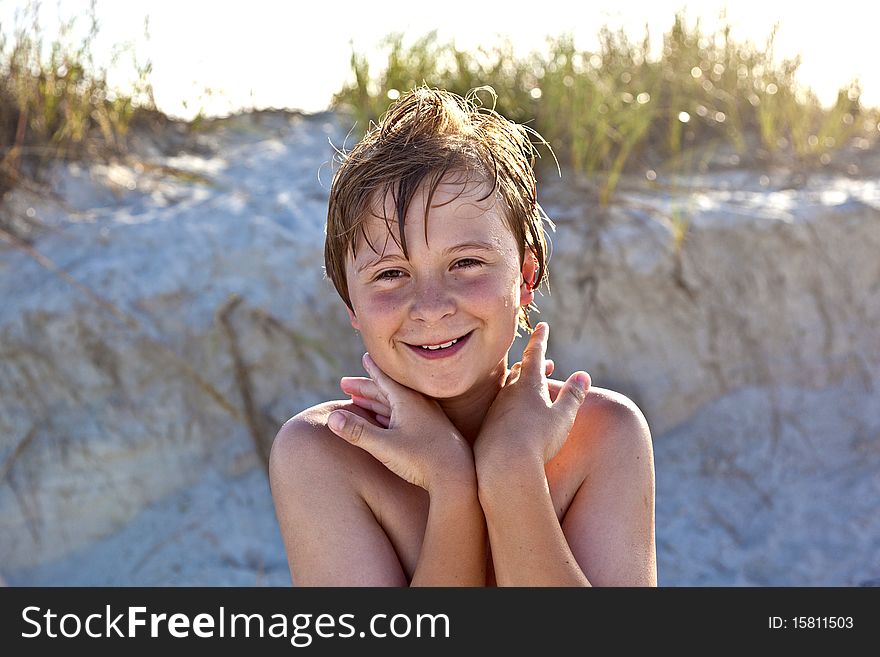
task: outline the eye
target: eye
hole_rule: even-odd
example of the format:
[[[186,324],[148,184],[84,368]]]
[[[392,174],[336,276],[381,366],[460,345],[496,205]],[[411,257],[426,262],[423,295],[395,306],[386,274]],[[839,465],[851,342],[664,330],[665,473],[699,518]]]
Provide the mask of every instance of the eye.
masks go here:
[[[461,260],[457,261],[456,265],[463,265],[459,268],[470,268],[475,267],[482,266],[483,263],[478,260],[471,258],[466,258]],[[469,263],[467,264],[462,264],[463,263]]]
[[[375,280],[394,280],[400,277],[391,275],[393,274],[402,274],[403,272],[398,269],[393,269],[391,270],[385,270],[379,273],[375,278]]]

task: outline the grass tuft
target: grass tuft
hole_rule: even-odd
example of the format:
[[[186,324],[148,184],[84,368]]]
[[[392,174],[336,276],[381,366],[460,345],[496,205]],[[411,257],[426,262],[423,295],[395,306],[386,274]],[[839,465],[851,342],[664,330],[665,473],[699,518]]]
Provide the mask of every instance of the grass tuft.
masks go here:
[[[451,42],[441,43],[434,31],[405,46],[403,34],[390,34],[381,45],[388,57],[382,70],[372,71],[365,56],[352,51],[352,79],[333,97],[332,106],[354,113],[361,136],[371,121],[377,121],[401,93],[423,84],[465,95],[472,89],[487,84],[498,92],[496,109],[512,121],[529,124],[549,142],[567,172],[598,182],[600,202],[608,205],[623,173],[639,173],[654,181],[658,174],[704,172],[710,165],[787,167],[802,174],[835,166],[840,152],[855,148],[864,150],[877,144],[880,111],[860,106],[861,89],[857,79],[842,87],[833,108],[823,108],[814,93],[796,80],[799,58],[776,60],[772,51],[778,24],[762,46],[735,40],[723,13],[722,26],[715,34],[704,34],[698,21],[690,27],[680,11],[663,37],[661,56],[653,60],[647,27],[643,39],[634,42],[622,31],[600,28],[596,52],[577,49],[570,34],[549,38],[546,51],[517,57],[509,40],[471,52],[460,50]],[[552,157],[539,162],[539,173],[547,173]]]
[[[120,93],[108,86],[107,71],[95,66],[92,47],[100,28],[93,0],[89,11],[79,19],[88,20],[88,30],[79,44],[71,42],[78,19],[73,18],[61,23],[57,35],[47,41],[39,22],[40,4],[32,1],[17,16],[15,25],[8,35],[5,29],[0,34],[0,198],[22,181],[37,181],[49,163],[59,160],[106,160],[127,154],[129,132],[133,126],[142,122],[148,125],[165,117],[156,108],[150,82],[151,64],[138,62],[132,55],[137,77],[129,94]],[[117,48],[115,58],[132,52],[130,48]],[[148,36],[148,21],[144,28]]]

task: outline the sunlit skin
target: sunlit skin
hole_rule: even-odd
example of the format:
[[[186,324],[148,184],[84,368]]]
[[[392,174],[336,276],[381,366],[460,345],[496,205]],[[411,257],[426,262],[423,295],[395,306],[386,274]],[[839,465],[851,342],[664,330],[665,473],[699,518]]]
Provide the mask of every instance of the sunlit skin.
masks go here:
[[[356,261],[349,256],[347,271],[348,288],[355,312],[349,311],[352,326],[360,332],[365,348],[378,367],[394,380],[435,400],[468,441],[472,444],[488,409],[501,388],[508,370],[508,353],[515,339],[518,308],[531,302],[534,294],[529,285],[534,279],[537,263],[532,253],[520,269],[517,242],[500,214],[501,207],[493,196],[481,201],[488,191],[485,184],[454,181],[440,184],[431,202],[426,242],[424,212],[414,212],[405,225],[409,261],[391,237],[383,219],[373,219],[368,227],[371,242],[381,255],[377,255],[364,241],[360,242]],[[455,357],[429,361],[414,354],[408,345],[437,345],[472,331],[467,344]],[[414,207],[424,208],[424,190],[414,198]],[[395,217],[389,197],[385,214]],[[397,233],[397,223],[393,220],[392,230]],[[466,245],[480,242],[486,246]]]
[[[458,586],[511,585],[521,586],[656,585],[653,460],[649,431],[642,415],[630,400],[612,391],[592,387],[586,372],[574,372],[565,382],[547,379],[554,366],[546,357],[549,328],[543,321],[530,337],[521,362],[508,369],[508,352],[515,338],[518,310],[531,302],[537,261],[529,250],[521,263],[515,238],[503,219],[502,207],[479,181],[462,187],[461,175],[445,179],[435,192],[426,225],[424,187],[417,192],[405,220],[408,260],[389,234],[384,219],[373,219],[367,228],[376,252],[363,241],[347,265],[351,323],[363,339],[365,377],[343,377],[340,384],[352,401],[332,401],[309,408],[288,421],[275,439],[269,464],[272,492],[294,582],[301,586],[325,585]],[[437,345],[466,334],[469,338],[449,357],[426,360],[409,345]],[[395,217],[390,199],[385,199],[387,216]]]

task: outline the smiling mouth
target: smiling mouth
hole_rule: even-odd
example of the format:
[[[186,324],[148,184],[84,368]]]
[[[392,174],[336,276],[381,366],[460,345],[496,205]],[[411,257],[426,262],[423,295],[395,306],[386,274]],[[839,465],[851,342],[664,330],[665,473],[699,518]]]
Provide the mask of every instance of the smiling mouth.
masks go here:
[[[434,345],[416,345],[404,343],[416,353],[427,357],[436,355],[438,356],[456,353],[459,349],[467,340],[473,332],[473,330],[463,335],[450,341]]]
[[[449,342],[438,345],[432,346],[421,345],[420,349],[421,348],[427,350],[439,350],[448,348],[452,346],[458,342],[459,338],[457,338]]]
[[[421,345],[406,343],[409,346],[422,349],[431,351],[445,349],[450,347],[454,345],[459,341],[467,337],[471,333],[469,332],[459,337],[447,342],[434,345]]]

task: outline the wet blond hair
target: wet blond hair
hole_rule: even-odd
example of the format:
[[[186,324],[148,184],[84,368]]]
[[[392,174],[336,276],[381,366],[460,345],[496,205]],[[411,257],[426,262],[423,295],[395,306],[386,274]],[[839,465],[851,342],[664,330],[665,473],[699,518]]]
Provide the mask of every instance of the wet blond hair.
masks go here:
[[[349,152],[337,151],[339,167],[333,176],[329,198],[324,255],[326,274],[353,313],[346,277],[346,260],[349,253],[356,258],[359,232],[377,255],[364,226],[371,216],[385,220],[389,233],[408,259],[405,230],[405,218],[413,197],[424,182],[428,183],[425,213],[425,236],[427,241],[427,217],[433,195],[445,175],[455,173],[476,174],[478,180],[492,186],[481,202],[494,194],[501,203],[505,222],[518,243],[520,269],[529,249],[538,262],[531,288],[536,289],[545,281],[549,290],[547,245],[543,222],[556,229],[537,201],[537,188],[534,167],[537,152],[528,135],[534,135],[542,144],[547,143],[532,129],[508,120],[492,109],[483,108],[477,93],[485,91],[497,97],[491,86],[474,89],[464,97],[444,90],[422,86],[402,95],[390,108],[378,124],[373,124],[361,141]],[[379,217],[371,211],[377,201],[390,195],[393,202],[401,242],[394,234],[388,216]],[[528,312],[539,312],[533,302],[519,309],[518,324],[529,334],[532,329]]]

